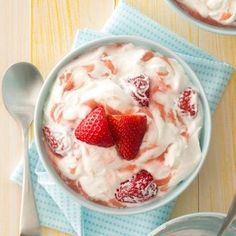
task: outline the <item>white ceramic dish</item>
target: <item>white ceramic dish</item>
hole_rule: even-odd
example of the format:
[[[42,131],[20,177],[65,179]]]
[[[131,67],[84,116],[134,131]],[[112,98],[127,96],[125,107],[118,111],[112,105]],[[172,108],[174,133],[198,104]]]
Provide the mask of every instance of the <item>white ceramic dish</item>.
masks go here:
[[[41,90],[35,112],[35,121],[34,128],[36,145],[41,159],[45,167],[56,183],[61,186],[65,193],[73,197],[77,202],[90,209],[106,213],[117,214],[124,214],[124,215],[144,212],[150,210],[160,207],[175,199],[187,188],[197,175],[204,162],[208,149],[210,141],[211,129],[211,115],[207,99],[203,89],[198,79],[195,74],[185,62],[178,56],[169,50],[154,42],[140,37],[130,36],[114,36],[112,37],[108,37],[85,44],[81,46],[63,58],[52,70],[48,76]],[[155,201],[133,208],[122,208],[122,209],[103,206],[90,201],[84,198],[74,191],[64,183],[52,166],[44,147],[42,140],[42,131],[43,109],[51,87],[56,77],[59,70],[75,58],[80,54],[103,45],[117,42],[122,43],[127,43],[129,42],[139,46],[147,48],[160,53],[169,57],[175,58],[183,67],[191,81],[199,90],[203,111],[203,126],[200,139],[202,152],[201,160],[195,169],[185,180],[180,183],[172,190],[163,197]]]
[[[216,26],[208,24],[200,20],[195,18],[189,14],[181,8],[176,4],[175,0],[166,0],[166,1],[172,8],[178,14],[193,24],[207,31],[225,35],[236,35],[236,26],[234,29],[232,26],[232,28],[221,26]]]
[[[200,212],[182,216],[171,220],[163,224],[149,234],[148,236],[172,236],[184,234],[183,235],[193,236],[189,233],[189,230],[199,231],[202,230],[208,232],[204,235],[212,236],[216,236],[226,216],[226,215],[222,213],[204,212]],[[236,219],[232,223],[232,227],[226,232],[225,232],[224,236],[232,236],[236,235]],[[204,234],[199,234],[199,236],[203,235]]]

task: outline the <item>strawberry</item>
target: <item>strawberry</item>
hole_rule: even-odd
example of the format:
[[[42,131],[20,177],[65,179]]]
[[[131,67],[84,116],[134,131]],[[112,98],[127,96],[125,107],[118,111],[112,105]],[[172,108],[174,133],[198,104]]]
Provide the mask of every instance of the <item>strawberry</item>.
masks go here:
[[[67,71],[66,71],[59,77],[60,81],[60,85],[63,85],[64,87],[64,91],[68,91],[72,90],[75,86],[72,73]]]
[[[58,143],[54,136],[52,134],[50,130],[46,125],[45,127],[42,128],[44,129],[42,129],[46,140],[48,145],[49,145],[50,149],[55,152],[55,151],[58,147]]]
[[[148,107],[149,105],[149,98],[150,94],[149,93],[150,81],[149,77],[145,76],[141,74],[141,75],[138,76],[133,78],[129,78],[127,81],[131,86],[131,94],[133,98],[140,106],[144,106]]]
[[[75,136],[77,139],[92,145],[95,145],[105,147],[109,147],[114,145],[113,139],[110,132],[104,108],[100,106],[91,111],[81,122],[75,130]]]
[[[125,181],[121,183],[119,187],[116,191],[115,196],[116,199],[121,202],[132,203],[137,203],[146,201],[156,196],[158,191],[158,187],[154,181],[153,177],[148,171],[144,170],[140,170],[139,172],[133,175],[130,179]]]
[[[130,160],[134,159],[137,155],[145,133],[147,128],[147,120],[146,116],[140,115],[110,115],[109,117],[108,115],[108,120],[111,132],[118,151],[123,159]]]
[[[61,156],[62,156],[70,150],[72,145],[70,137],[64,132],[56,130],[53,129],[53,130],[46,126],[45,125],[42,129],[46,141],[49,147],[53,153],[58,155]]]
[[[194,118],[197,114],[198,110],[197,103],[197,92],[190,87],[187,87],[180,95],[178,101],[178,106],[179,108],[181,113],[189,116]]]

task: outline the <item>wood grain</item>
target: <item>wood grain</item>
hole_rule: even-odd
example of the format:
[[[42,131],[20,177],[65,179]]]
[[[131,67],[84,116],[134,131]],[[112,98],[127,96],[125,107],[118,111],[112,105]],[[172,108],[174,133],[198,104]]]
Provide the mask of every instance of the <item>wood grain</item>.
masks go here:
[[[21,197],[21,192],[19,187],[9,179],[11,171],[13,171],[20,159],[22,151],[21,134],[19,126],[16,123],[9,115],[6,111],[4,107],[1,94],[0,95],[0,130],[1,134],[0,141],[0,235],[5,236],[13,236],[17,235],[19,218],[19,208]],[[1,80],[6,69],[13,63],[20,61],[29,61],[30,57],[30,26],[29,15],[30,3],[26,0],[20,1],[10,0],[8,1],[0,1],[0,50],[1,54],[0,61],[0,80]]]
[[[120,0],[64,0],[30,0],[15,0],[6,1],[0,0],[0,50],[3,55],[0,59],[0,78],[8,65],[18,60],[30,60],[39,67],[45,77],[56,62],[70,50],[75,33],[78,29],[87,28],[100,29],[111,14],[114,8]],[[211,146],[205,164],[198,177],[184,193],[178,199],[176,208],[173,213],[173,217],[184,214],[197,211],[217,211],[226,212],[235,190],[236,178],[236,135],[234,131],[236,127],[236,75],[233,76],[213,117],[213,129]],[[1,154],[0,159],[0,235],[9,236],[17,235],[20,195],[20,189],[9,181],[9,175],[19,159],[21,150],[20,133],[18,128],[14,121],[10,119],[3,107],[2,101],[0,98],[0,114],[1,118],[0,129],[8,138],[0,139]],[[126,0],[133,6],[137,8],[154,20],[216,57],[236,66],[236,37],[222,36],[204,31],[192,25],[174,13],[164,1]],[[42,236],[62,236],[67,234],[44,228]]]

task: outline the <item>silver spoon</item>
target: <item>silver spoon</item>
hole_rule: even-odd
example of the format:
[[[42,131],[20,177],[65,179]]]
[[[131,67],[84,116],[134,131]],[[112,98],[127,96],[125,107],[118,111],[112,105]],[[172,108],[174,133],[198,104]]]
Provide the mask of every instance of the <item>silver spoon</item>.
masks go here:
[[[235,194],[232,202],[231,203],[231,204],[226,217],[217,235],[218,236],[223,236],[226,231],[230,228],[231,224],[233,221],[236,215],[236,194]]]
[[[40,236],[41,234],[40,226],[36,207],[33,193],[30,173],[28,153],[28,131],[31,123],[33,119],[34,107],[41,87],[43,83],[42,77],[40,73],[35,66],[29,63],[24,62],[20,62],[13,65],[9,67],[5,74],[3,78],[2,85],[2,94],[4,103],[6,108],[13,118],[21,125],[23,133],[24,141],[24,173],[23,180],[22,199],[21,206],[20,229],[20,236]]]

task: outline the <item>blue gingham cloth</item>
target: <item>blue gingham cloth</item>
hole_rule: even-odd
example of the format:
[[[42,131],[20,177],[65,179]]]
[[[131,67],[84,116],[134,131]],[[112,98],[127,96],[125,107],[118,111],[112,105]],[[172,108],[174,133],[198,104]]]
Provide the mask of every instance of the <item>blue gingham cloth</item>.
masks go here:
[[[31,173],[32,177],[35,196],[41,225],[56,229],[74,235],[83,236],[145,236],[158,226],[163,223],[168,219],[175,204],[172,202],[158,209],[142,214],[138,214],[131,216],[116,216],[103,214],[92,211],[81,206],[63,192],[53,181],[44,168],[40,161],[34,142],[29,149]],[[100,33],[90,30],[84,30],[77,32],[74,43],[73,49],[86,42],[109,35],[138,35],[155,41],[169,48],[177,53],[188,63],[198,76],[206,92],[210,105],[212,111],[214,111],[227,83],[231,76],[233,69],[230,65],[218,60],[174,34],[142,14],[138,11],[125,3],[122,0]],[[21,184],[22,178],[22,164],[19,164],[17,168],[12,175],[11,179]]]

